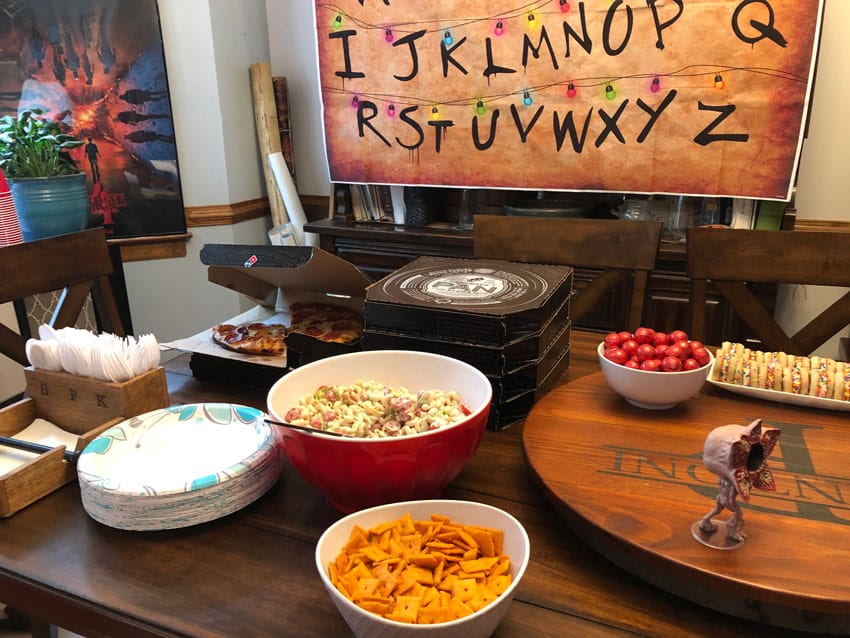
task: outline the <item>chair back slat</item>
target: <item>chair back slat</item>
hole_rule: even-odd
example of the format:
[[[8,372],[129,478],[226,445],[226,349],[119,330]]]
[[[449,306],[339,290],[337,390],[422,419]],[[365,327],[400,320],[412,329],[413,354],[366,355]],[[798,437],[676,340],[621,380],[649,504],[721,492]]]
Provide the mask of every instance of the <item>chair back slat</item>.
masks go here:
[[[104,228],[98,228],[24,243],[0,247],[0,272],[5,273],[0,279],[0,303],[12,302],[34,295],[62,290],[50,322],[51,327],[59,328],[74,325],[91,293],[95,311],[102,329],[121,336],[125,334],[117,303],[108,278],[114,271]],[[0,326],[0,352],[23,365],[29,365],[25,353],[25,338],[5,326]]]
[[[850,293],[846,294],[811,320],[807,325],[792,335],[782,328],[771,313],[747,285],[755,283],[780,284],[804,284],[850,288],[850,234],[838,232],[802,231],[777,231],[738,229],[689,228],[687,238],[687,261],[692,293],[692,309],[691,336],[704,340],[707,308],[706,284],[710,283],[729,303],[741,319],[763,343],[763,349],[805,355],[810,354],[850,323]]]
[[[762,282],[769,283],[803,283],[828,286],[846,286],[850,280],[850,234],[838,232],[798,231],[775,231],[707,228],[693,228],[688,231],[687,246],[689,275],[696,278]]]
[[[629,277],[633,276],[628,322],[622,329],[634,329],[640,325],[645,297],[648,273],[654,268],[660,243],[662,222],[502,216],[496,215],[475,215],[474,232],[474,257],[501,259],[526,263],[558,264],[596,271],[590,283],[578,291],[572,302],[571,313],[573,320],[579,320],[594,308],[610,290]]]

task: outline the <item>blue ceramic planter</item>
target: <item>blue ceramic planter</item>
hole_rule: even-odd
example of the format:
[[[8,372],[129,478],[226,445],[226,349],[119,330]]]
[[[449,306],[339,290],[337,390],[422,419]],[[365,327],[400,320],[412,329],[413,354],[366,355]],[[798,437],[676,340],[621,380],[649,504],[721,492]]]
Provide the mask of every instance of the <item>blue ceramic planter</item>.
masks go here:
[[[43,177],[9,180],[10,188],[18,216],[24,241],[30,241],[67,233],[76,232],[85,228],[90,210],[85,173],[47,178]]]

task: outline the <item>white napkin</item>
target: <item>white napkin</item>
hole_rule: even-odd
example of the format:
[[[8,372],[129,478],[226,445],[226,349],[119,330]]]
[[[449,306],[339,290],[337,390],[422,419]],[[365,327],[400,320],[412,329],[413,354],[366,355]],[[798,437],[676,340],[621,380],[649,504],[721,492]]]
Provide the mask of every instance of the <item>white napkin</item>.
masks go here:
[[[66,431],[46,420],[37,417],[28,427],[14,435],[15,438],[52,447],[64,445],[68,451],[74,451],[79,437],[75,434]],[[0,477],[39,456],[35,453],[0,445]]]

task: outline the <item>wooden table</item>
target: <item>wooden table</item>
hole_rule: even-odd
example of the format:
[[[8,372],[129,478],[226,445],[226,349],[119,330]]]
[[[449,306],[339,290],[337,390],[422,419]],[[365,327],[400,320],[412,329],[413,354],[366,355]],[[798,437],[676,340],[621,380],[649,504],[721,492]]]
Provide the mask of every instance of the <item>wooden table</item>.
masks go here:
[[[144,533],[121,531],[98,524],[82,510],[77,484],[71,484],[0,523],[0,600],[23,612],[91,638],[98,636],[277,636],[322,637],[350,635],[315,572],[313,556],[316,541],[326,527],[341,516],[287,464],[280,481],[266,496],[247,508],[222,520],[180,530]],[[481,448],[443,496],[485,502],[505,509],[524,522],[532,543],[530,566],[497,636],[699,636],[744,635],[758,638],[800,634],[725,615],[670,594],[627,573],[579,538],[556,512],[524,457],[521,426],[486,434]],[[173,402],[228,401],[263,407],[266,393],[195,381],[181,361],[169,365],[169,386]],[[599,370],[594,353],[599,334],[573,332],[572,362],[563,382],[571,382]]]
[[[850,470],[845,454],[850,433],[850,414],[749,399],[707,386],[700,395],[667,410],[654,411],[633,407],[608,387],[601,371],[556,388],[538,402],[524,423],[524,445],[529,463],[555,505],[573,530],[595,549],[641,579],[720,611],[813,632],[850,632],[850,508],[846,499]],[[719,425],[748,424],[761,417],[763,426],[780,428],[780,438],[766,462],[776,482],[776,491],[753,490],[748,504],[740,497],[747,535],[744,544],[732,549],[710,548],[694,538],[708,536],[692,529],[714,507],[719,478],[704,467],[702,455],[707,435]],[[712,518],[722,523],[732,515],[728,510]],[[717,540],[727,546],[723,525]]]

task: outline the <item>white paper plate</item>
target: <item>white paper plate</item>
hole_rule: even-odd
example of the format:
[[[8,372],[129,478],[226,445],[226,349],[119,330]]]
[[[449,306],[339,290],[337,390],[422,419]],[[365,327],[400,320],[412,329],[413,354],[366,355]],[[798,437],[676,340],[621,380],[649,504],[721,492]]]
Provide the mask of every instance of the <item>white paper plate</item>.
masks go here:
[[[264,421],[264,413],[254,408],[222,403],[205,403],[177,406],[153,411],[124,421],[110,428],[86,446],[79,458],[77,467],[83,505],[90,516],[103,523],[117,528],[141,530],[182,527],[208,521],[231,513],[254,501],[271,487],[281,474],[281,459],[273,430]]]
[[[844,401],[833,399],[815,397],[774,390],[770,390],[733,384],[708,378],[708,382],[716,386],[737,394],[759,399],[805,407],[839,411],[850,411],[850,401]]]

